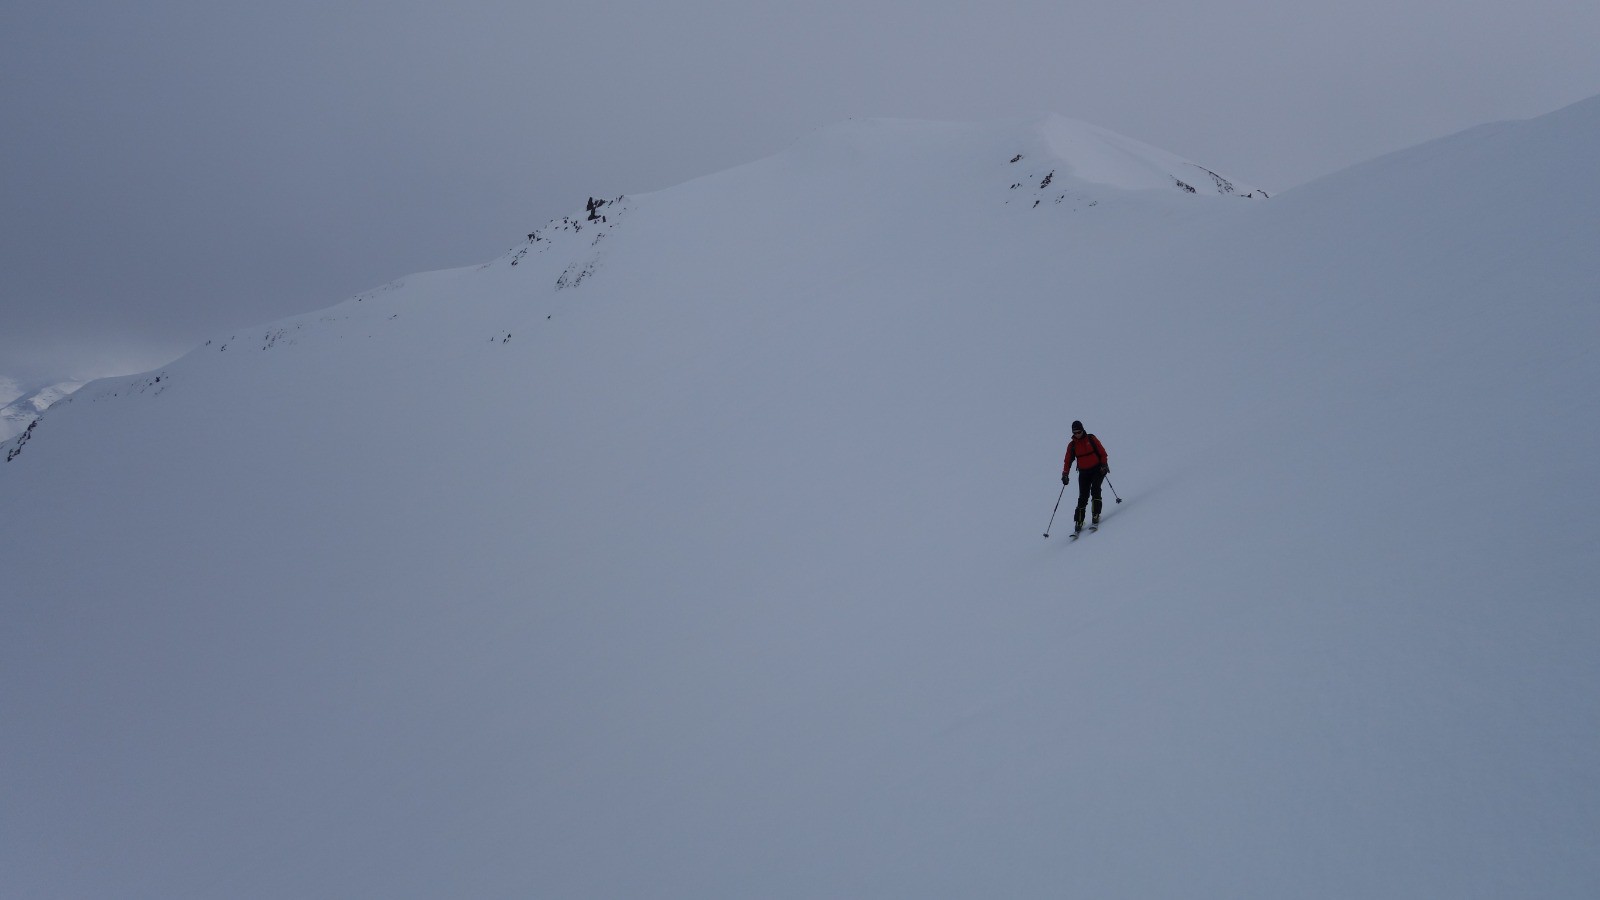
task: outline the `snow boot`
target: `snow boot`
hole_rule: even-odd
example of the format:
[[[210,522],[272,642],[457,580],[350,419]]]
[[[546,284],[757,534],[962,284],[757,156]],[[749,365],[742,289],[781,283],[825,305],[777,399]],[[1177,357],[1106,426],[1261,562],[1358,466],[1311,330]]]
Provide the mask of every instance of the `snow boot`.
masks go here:
[[[1097,526],[1100,521],[1100,513],[1095,513],[1092,517],[1091,524]]]

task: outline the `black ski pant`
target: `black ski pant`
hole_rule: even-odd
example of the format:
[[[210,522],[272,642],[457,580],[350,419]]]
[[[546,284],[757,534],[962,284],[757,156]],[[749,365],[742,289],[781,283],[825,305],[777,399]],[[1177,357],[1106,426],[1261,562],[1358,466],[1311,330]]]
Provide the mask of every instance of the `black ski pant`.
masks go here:
[[[1085,522],[1085,510],[1092,498],[1092,515],[1099,516],[1102,510],[1101,486],[1105,477],[1104,469],[1098,466],[1086,472],[1079,470],[1079,494],[1074,518],[1077,523]]]

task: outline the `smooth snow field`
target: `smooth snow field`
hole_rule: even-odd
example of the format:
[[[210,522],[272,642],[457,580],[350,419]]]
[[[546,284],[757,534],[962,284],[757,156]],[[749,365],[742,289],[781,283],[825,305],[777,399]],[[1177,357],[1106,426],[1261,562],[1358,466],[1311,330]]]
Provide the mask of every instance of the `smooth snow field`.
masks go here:
[[[652,194],[599,197],[482,266],[411,276],[319,312],[219,336],[163,370],[88,384],[0,447],[0,718],[0,895],[22,898],[664,897],[1587,898],[1600,895],[1600,423],[1600,182],[1600,97],[1531,121],[1491,125],[1377,160],[1277,196],[1090,125],[1054,116],[980,126],[866,119],[822,130],[777,156]],[[1076,476],[1045,539],[1072,419],[1103,441],[1112,466],[1103,528],[1069,542]]]

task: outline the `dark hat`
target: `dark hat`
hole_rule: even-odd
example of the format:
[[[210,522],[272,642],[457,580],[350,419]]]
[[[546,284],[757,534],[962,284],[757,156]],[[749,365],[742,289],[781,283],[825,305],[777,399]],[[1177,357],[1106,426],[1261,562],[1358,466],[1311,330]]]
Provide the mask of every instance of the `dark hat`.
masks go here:
[[[1073,432],[1080,432],[1085,430],[1081,421],[1073,420],[1071,427]]]

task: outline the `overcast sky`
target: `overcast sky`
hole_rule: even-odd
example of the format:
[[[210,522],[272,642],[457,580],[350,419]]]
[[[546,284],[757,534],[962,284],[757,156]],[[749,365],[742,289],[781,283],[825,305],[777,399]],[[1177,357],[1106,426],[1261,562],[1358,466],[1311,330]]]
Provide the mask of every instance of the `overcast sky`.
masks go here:
[[[1074,2],[583,0],[579,2],[304,2],[0,0],[0,376],[104,375],[158,366],[212,335],[323,307],[410,272],[473,264],[500,254],[550,219],[581,211],[586,197],[652,191],[776,152],[812,129],[860,115],[986,121],[1045,111],[1081,118],[1182,155],[1247,183],[1280,190],[1379,155],[1488,121],[1536,116],[1600,92],[1600,2],[1578,0],[1472,4],[1434,0],[1354,0],[1332,5],[1265,0]]]

